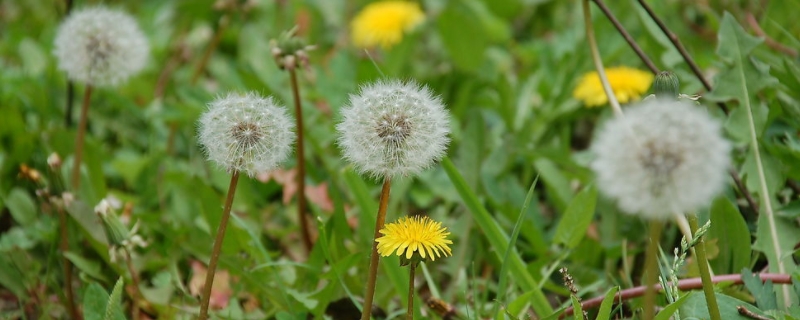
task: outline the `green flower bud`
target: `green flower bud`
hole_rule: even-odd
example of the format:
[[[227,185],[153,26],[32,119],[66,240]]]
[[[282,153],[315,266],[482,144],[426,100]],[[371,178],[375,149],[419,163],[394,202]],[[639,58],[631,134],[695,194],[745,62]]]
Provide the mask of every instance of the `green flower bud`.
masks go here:
[[[676,75],[669,71],[662,71],[657,74],[654,83],[654,93],[657,98],[674,100],[678,98],[679,92],[679,81]]]

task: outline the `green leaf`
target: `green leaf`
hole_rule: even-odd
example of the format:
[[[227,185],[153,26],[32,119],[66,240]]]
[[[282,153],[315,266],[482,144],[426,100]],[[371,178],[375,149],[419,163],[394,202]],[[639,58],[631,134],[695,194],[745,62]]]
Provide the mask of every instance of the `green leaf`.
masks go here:
[[[92,282],[87,287],[84,293],[83,302],[83,306],[84,320],[100,320],[104,319],[104,315],[109,297],[108,293],[99,284]]]
[[[617,298],[617,294],[619,291],[620,287],[614,286],[609,289],[606,294],[601,304],[596,320],[609,320],[611,316],[612,306],[613,308],[615,298]]]
[[[35,222],[37,218],[37,212],[35,203],[32,197],[22,188],[16,187],[11,190],[6,196],[4,200],[6,206],[16,222],[23,226],[27,226]]]
[[[584,320],[584,316],[582,306],[580,302],[576,296],[572,295],[570,296],[573,309],[573,319],[576,320]]]
[[[745,267],[749,266],[752,253],[750,245],[750,232],[746,223],[741,214],[731,201],[724,197],[719,197],[713,203],[710,209],[711,220],[712,222],[707,236],[709,240],[714,239],[719,239],[716,243],[719,250],[719,253],[716,258],[710,261],[713,270],[718,273],[725,274],[733,273]]]
[[[680,298],[675,302],[668,305],[655,316],[654,320],[667,320],[671,319],[673,314],[685,303],[687,302],[689,297],[692,293],[688,293]]]
[[[451,1],[437,19],[437,26],[441,40],[449,56],[457,67],[469,71],[474,71],[480,67],[484,60],[484,53],[488,47],[489,41],[485,30],[479,24],[475,23],[479,18],[469,7],[460,1]]]
[[[116,320],[120,319],[124,320],[126,318],[122,313],[122,307],[121,302],[124,283],[121,276],[116,283],[109,297],[106,308],[105,313],[104,320]]]
[[[726,12],[721,23],[718,38],[717,54],[722,60],[726,66],[715,78],[714,88],[705,98],[717,101],[737,100],[741,103],[749,99],[748,92],[754,94],[764,88],[776,84],[777,80],[769,74],[769,66],[756,61],[749,53],[764,40],[749,35],[738,23],[732,15]]]
[[[471,190],[453,163],[449,158],[442,159],[442,166],[467,207],[483,233],[489,242],[495,254],[501,259],[499,254],[508,250],[509,237],[503,232],[483,205],[479,201],[473,190]],[[512,251],[509,261],[509,271],[523,290],[527,292],[534,291],[531,301],[534,311],[539,315],[543,317],[552,314],[553,310],[544,294],[541,290],[538,284],[530,274],[520,256],[516,251]]]
[[[750,269],[744,268],[741,272],[742,279],[745,286],[753,296],[759,308],[766,310],[773,310],[778,308],[777,303],[777,299],[772,281],[768,279],[766,282],[762,282],[761,278],[754,274]]]
[[[715,293],[718,302],[721,318],[727,320],[753,320],[739,314],[737,310],[737,306],[744,306],[749,310],[757,314],[765,315],[762,311],[748,303],[720,293]],[[682,319],[687,319],[691,317],[699,319],[710,319],[703,291],[694,291],[689,294],[687,299],[680,308],[680,312]]]
[[[99,281],[104,282],[109,280],[102,272],[102,267],[99,262],[87,259],[84,258],[72,252],[65,252],[64,255],[80,271],[85,273],[89,276]]]
[[[563,217],[559,223],[554,238],[554,242],[564,244],[567,248],[574,249],[578,245],[585,235],[594,215],[597,198],[597,188],[591,185],[586,187],[574,197],[567,207]]]

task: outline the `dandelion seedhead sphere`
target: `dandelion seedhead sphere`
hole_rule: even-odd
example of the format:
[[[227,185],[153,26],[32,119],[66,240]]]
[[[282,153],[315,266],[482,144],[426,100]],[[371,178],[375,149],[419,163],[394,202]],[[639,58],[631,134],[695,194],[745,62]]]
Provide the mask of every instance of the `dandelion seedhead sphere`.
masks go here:
[[[590,165],[596,174],[600,190],[608,196],[616,200],[622,210],[632,214],[641,214],[644,218],[665,220],[677,214],[687,214],[707,205],[723,188],[727,179],[730,145],[722,136],[720,125],[701,108],[684,102],[654,99],[632,108],[622,117],[611,120],[601,129],[592,146],[592,150],[598,158]]]
[[[406,176],[417,173],[430,166],[444,155],[449,139],[449,116],[440,99],[432,94],[430,90],[413,82],[395,81],[379,82],[364,86],[359,94],[351,95],[349,105],[342,108],[343,122],[336,126],[340,134],[339,143],[343,150],[345,158],[354,163],[359,172],[376,177]]]
[[[111,87],[119,85],[138,72],[145,66],[149,51],[148,42],[134,18],[123,12],[100,7],[93,7],[74,12],[69,15],[60,26],[55,39],[54,52],[61,70],[65,71],[70,79],[99,87]]]
[[[199,142],[204,148],[208,159],[229,171],[238,171],[247,173],[251,177],[258,173],[274,169],[288,157],[295,136],[293,122],[286,113],[284,108],[276,105],[272,98],[264,98],[254,93],[249,93],[245,95],[231,94],[217,99],[210,103],[208,109],[201,117],[199,121]]]

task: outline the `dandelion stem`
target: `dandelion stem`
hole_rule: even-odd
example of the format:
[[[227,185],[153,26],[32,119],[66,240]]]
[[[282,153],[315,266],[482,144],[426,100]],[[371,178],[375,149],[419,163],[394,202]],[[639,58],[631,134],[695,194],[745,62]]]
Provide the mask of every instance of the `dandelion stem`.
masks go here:
[[[77,193],[80,186],[80,169],[84,145],[84,138],[87,124],[88,110],[92,92],[92,85],[87,85],[85,89],[84,97],[82,105],[79,125],[75,143],[75,153],[71,181],[72,191]]]
[[[662,31],[669,39],[673,45],[679,52],[694,74],[701,82],[707,91],[712,91],[711,83],[707,80],[698,66],[691,57],[682,44],[676,34],[670,31],[667,27],[655,14],[655,13],[644,0],[638,0],[638,2]],[[726,104],[722,102],[717,102],[718,105],[727,115],[729,111]]]
[[[414,294],[415,288],[414,284],[415,280],[415,274],[417,266],[417,262],[412,262],[409,266],[409,282],[408,303],[406,320],[413,320],[414,316],[414,310],[413,306],[414,300]]]
[[[369,320],[371,313],[377,277],[379,261],[379,257],[377,249],[377,240],[380,236],[380,231],[384,225],[390,192],[391,178],[387,176],[384,180],[380,198],[379,209],[376,221],[374,236],[372,243],[372,250],[370,260],[369,271],[362,313],[361,320]]]
[[[76,320],[81,319],[75,304],[73,289],[72,265],[69,259],[64,255],[69,249],[68,234],[66,213],[63,208],[59,207],[57,209],[59,217],[60,233],[60,243],[59,245],[61,252],[63,263],[63,267],[65,286],[66,307],[71,319]]]
[[[75,87],[73,81],[68,79],[67,82],[66,95],[65,118],[65,126],[70,128],[73,124],[72,117],[73,104]]]
[[[590,48],[593,61],[596,68],[605,93],[616,117],[622,116],[622,111],[618,101],[615,96],[605,72],[605,71],[596,41],[591,18],[591,14],[589,6],[589,0],[583,0],[583,13],[587,39]]]
[[[217,29],[214,34],[200,61],[196,67],[192,76],[191,80],[191,84],[195,84],[199,78],[200,75],[203,71],[209,60],[211,55],[218,45],[221,39],[223,32],[226,28],[229,23],[229,18],[227,13],[220,18]]]
[[[711,318],[711,320],[721,320],[721,317],[714,290],[707,258],[705,248],[704,236],[702,235],[693,249],[697,258],[697,263],[702,282],[708,310]],[[693,234],[696,234],[699,228],[698,221],[696,215],[691,214],[687,216]]]
[[[777,266],[770,266],[770,268],[777,267],[778,273],[785,274],[786,270],[784,262],[784,254],[781,250],[780,243],[778,238],[779,234],[776,226],[775,217],[772,206],[771,194],[768,188],[766,180],[765,172],[762,160],[754,121],[753,112],[750,102],[748,90],[744,81],[741,81],[741,89],[745,98],[743,103],[747,111],[748,120],[751,143],[751,147],[755,156],[756,166],[759,180],[760,192],[764,206],[764,213],[768,223],[770,237],[773,253],[775,256]],[[790,305],[792,301],[789,288],[784,286],[781,294],[786,308]],[[740,76],[744,79],[744,73]],[[741,65],[738,70],[742,70]],[[770,261],[771,265],[774,262]]]
[[[305,170],[304,133],[302,110],[302,104],[299,93],[299,88],[296,73],[296,67],[287,68],[290,75],[292,89],[295,108],[295,113],[297,136],[296,152],[297,156],[297,186],[299,191],[297,192],[298,200],[298,219],[300,223],[301,233],[304,246],[307,252],[311,251],[313,244],[311,237],[309,224],[306,218],[306,207],[307,205],[305,193]]]
[[[134,267],[132,261],[132,257],[130,252],[128,248],[123,247],[125,254],[126,265],[131,276],[133,287],[134,285],[133,304],[131,308],[132,315],[132,319],[139,319],[139,313],[140,309],[141,301],[143,301],[143,296],[140,290],[140,280],[139,276]]]
[[[656,220],[650,220],[650,241],[646,252],[645,269],[646,276],[645,281],[646,286],[644,296],[644,310],[642,319],[653,319],[655,314],[656,287],[655,286],[658,279],[658,271],[657,258],[659,247],[659,242],[663,226],[663,222]]]
[[[653,62],[643,51],[632,37],[608,8],[602,0],[592,0],[600,9],[623,37],[629,45],[650,70],[655,74],[658,74],[660,71],[656,65]]]
[[[208,266],[205,283],[203,288],[200,313],[199,320],[207,320],[210,297],[216,269],[221,250],[221,248],[230,215],[232,205],[239,177],[239,171],[234,170],[231,179],[222,215],[213,246],[210,260]]]

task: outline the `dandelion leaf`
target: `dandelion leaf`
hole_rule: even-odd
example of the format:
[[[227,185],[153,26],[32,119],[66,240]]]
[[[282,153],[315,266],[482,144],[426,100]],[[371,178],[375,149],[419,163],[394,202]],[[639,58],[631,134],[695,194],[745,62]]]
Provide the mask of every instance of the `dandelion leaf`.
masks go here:
[[[712,222],[707,236],[710,241],[716,238],[717,247],[719,251],[717,257],[710,262],[714,271],[718,273],[734,273],[750,265],[751,254],[750,239],[750,232],[744,219],[732,202],[728,199],[724,197],[719,197],[713,203],[710,209],[711,220]]]
[[[715,293],[722,319],[731,320],[750,320],[750,318],[740,315],[737,310],[737,306],[744,306],[755,314],[764,315],[762,311],[748,303],[720,293]],[[686,300],[680,308],[680,315],[682,319],[689,319],[693,318],[702,319],[710,319],[704,293],[701,291],[692,291]]]
[[[576,248],[585,235],[588,228],[593,218],[597,201],[597,190],[594,186],[589,186],[575,196],[566,209],[563,217],[559,223],[556,232],[554,241],[565,245],[569,248]]]
[[[726,12],[722,20],[718,36],[718,43],[717,54],[725,66],[715,79],[714,89],[705,98],[717,101],[737,100],[741,102],[762,89],[776,84],[777,80],[769,74],[769,66],[759,62],[749,54],[764,40],[750,35],[738,24],[732,15]]]
[[[742,270],[742,279],[746,288],[748,289],[753,296],[759,308],[766,310],[770,310],[777,309],[777,298],[775,293],[773,284],[771,280],[764,282],[761,281],[760,277],[752,273],[750,269],[746,268]]]

